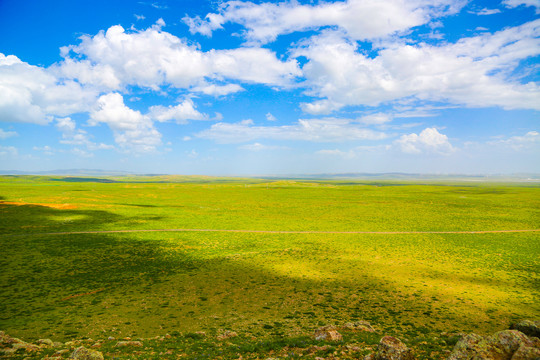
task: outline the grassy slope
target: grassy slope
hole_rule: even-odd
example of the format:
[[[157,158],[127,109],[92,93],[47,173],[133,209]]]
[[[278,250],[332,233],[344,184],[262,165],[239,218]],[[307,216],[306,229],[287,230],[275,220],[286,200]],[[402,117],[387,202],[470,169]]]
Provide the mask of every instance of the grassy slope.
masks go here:
[[[408,339],[454,330],[489,332],[505,328],[512,319],[539,316],[539,233],[491,234],[393,235],[185,233],[92,234],[61,236],[5,236],[1,235],[65,231],[128,229],[193,228],[277,230],[376,231],[478,230],[539,228],[540,222],[540,193],[537,188],[487,184],[472,186],[357,186],[332,183],[258,182],[188,184],[180,183],[65,183],[42,178],[5,178],[0,178],[0,242],[5,254],[0,260],[0,328],[12,335],[28,338],[49,337],[60,339],[84,336],[133,335],[146,337],[175,331],[188,332],[203,330],[212,335],[226,328],[254,337],[302,335],[319,325],[366,319],[385,331]]]

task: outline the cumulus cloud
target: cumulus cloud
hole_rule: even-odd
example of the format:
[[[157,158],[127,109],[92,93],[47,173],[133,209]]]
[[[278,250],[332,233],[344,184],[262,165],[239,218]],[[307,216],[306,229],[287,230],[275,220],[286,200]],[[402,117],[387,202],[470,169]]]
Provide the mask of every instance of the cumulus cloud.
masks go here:
[[[215,30],[223,28],[224,23],[234,23],[242,25],[246,30],[243,35],[250,43],[264,43],[274,41],[279,35],[300,31],[311,30],[329,26],[339,27],[351,37],[357,40],[362,40],[378,38],[409,29],[427,23],[433,18],[456,13],[465,5],[467,1],[457,0],[388,0],[384,1],[372,0],[350,0],[335,2],[327,2],[316,5],[302,5],[295,1],[256,4],[252,2],[230,1],[221,4],[219,13],[209,13],[204,19],[198,16],[192,18],[187,16],[182,19],[189,27],[191,33],[200,33],[209,37]]]
[[[48,124],[51,120],[51,115],[63,116],[80,111],[85,111],[96,97],[96,93],[83,88],[78,82],[68,79],[60,79],[47,70],[24,62],[12,55],[5,55],[0,53],[0,99],[0,121],[19,122],[42,124]]]
[[[305,56],[308,60],[303,69],[308,89],[307,94],[321,98],[309,104],[302,104],[303,111],[313,114],[326,114],[348,105],[361,105],[376,106],[381,103],[411,97],[428,101],[444,101],[474,107],[500,106],[506,109],[540,109],[540,87],[535,83],[522,84],[510,75],[522,60],[540,54],[540,19],[517,27],[506,29],[493,34],[486,34],[462,39],[455,43],[436,46],[425,44],[412,45],[401,43],[389,43],[372,58],[359,51],[357,43],[348,40],[339,32],[329,31],[308,40],[294,52],[294,56]]]
[[[191,99],[186,99],[179,104],[175,106],[170,106],[166,107],[162,106],[154,106],[150,107],[149,112],[149,116],[154,119],[160,122],[165,122],[170,120],[174,120],[179,124],[186,124],[190,120],[208,120],[208,115],[201,113],[195,109],[195,105]]]
[[[271,121],[275,121],[277,120],[275,116],[269,112],[265,115],[266,119],[266,120]]]
[[[115,142],[123,148],[141,152],[150,152],[155,150],[158,145],[161,145],[161,134],[155,129],[149,116],[143,115],[138,111],[132,110],[124,104],[122,95],[118,93],[110,93],[100,97],[97,103],[97,107],[90,114],[89,125],[96,125],[100,123],[105,123],[110,127],[114,134]]]
[[[79,79],[83,83],[111,90],[119,90],[129,85],[133,85],[157,90],[164,85],[170,85],[177,88],[190,88],[211,95],[224,95],[242,90],[238,84],[213,85],[207,81],[230,79],[277,86],[286,86],[301,73],[295,60],[280,61],[271,50],[254,47],[243,47],[234,49],[202,51],[197,47],[161,29],[163,23],[159,23],[145,30],[126,31],[121,25],[112,26],[106,31],[101,31],[94,36],[82,36],[80,45],[64,47],[62,53],[66,59],[56,67],[56,71],[62,75]]]
[[[454,151],[454,149],[448,140],[447,136],[438,132],[436,128],[426,128],[419,134],[413,133],[401,136],[398,140],[394,141],[394,145],[398,147],[403,152],[412,154],[429,153],[449,154]]]
[[[74,120],[69,117],[63,118],[57,118],[55,126],[62,134],[62,138],[59,143],[70,145],[84,146],[90,150],[99,150],[112,149],[114,146],[101,143],[98,144],[91,141],[87,132],[81,129],[78,129]]]
[[[347,119],[314,119],[310,120],[299,120],[296,124],[279,126],[254,126],[252,120],[245,120],[238,123],[225,123],[221,122],[213,125],[208,129],[199,132],[196,137],[213,140],[219,143],[236,143],[247,142],[259,139],[286,140],[295,140],[319,142],[338,142],[358,140],[378,140],[386,138],[386,134],[368,129],[352,123]]]

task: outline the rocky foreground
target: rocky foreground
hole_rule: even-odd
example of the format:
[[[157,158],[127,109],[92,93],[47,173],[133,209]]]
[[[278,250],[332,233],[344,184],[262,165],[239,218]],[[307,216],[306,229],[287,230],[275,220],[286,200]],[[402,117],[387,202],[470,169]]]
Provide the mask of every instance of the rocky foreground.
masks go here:
[[[523,320],[515,324],[508,330],[500,331],[492,335],[460,334],[452,350],[448,350],[448,344],[442,339],[440,344],[446,345],[446,349],[435,349],[437,341],[430,344],[425,341],[418,344],[418,348],[409,347],[401,340],[392,336],[384,336],[376,343],[370,340],[380,337],[375,330],[368,322],[362,321],[341,326],[327,326],[317,329],[311,337],[302,337],[262,342],[254,338],[243,338],[233,331],[222,331],[210,338],[203,332],[159,336],[147,339],[132,339],[128,337],[121,339],[110,337],[101,340],[87,339],[69,341],[64,343],[42,338],[32,343],[9,336],[0,330],[0,358],[11,359],[76,359],[80,360],[190,358],[219,359],[233,358],[238,359],[262,359],[271,360],[284,358],[329,359],[400,360],[430,359],[465,360],[540,360],[540,321]]]

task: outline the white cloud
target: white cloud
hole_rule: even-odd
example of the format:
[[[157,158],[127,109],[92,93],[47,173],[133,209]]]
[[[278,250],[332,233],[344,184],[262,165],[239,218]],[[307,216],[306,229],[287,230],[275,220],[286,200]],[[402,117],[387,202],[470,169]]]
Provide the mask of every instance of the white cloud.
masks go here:
[[[380,140],[386,137],[385,133],[370,130],[352,123],[347,119],[327,119],[319,120],[314,119],[310,120],[299,120],[295,125],[273,126],[254,126],[252,120],[245,120],[238,123],[219,123],[212,125],[209,129],[199,132],[196,137],[213,140],[219,143],[234,143],[247,142],[259,139],[286,140],[293,140],[320,142],[338,142],[358,140]]]
[[[59,143],[70,145],[84,146],[90,150],[101,150],[112,149],[114,146],[101,143],[97,144],[91,141],[87,132],[81,129],[77,129],[75,121],[69,117],[64,118],[57,118],[55,126],[62,134],[62,138]]]
[[[294,1],[256,4],[251,2],[229,1],[222,4],[219,13],[209,13],[203,20],[199,17],[190,18],[186,16],[183,20],[189,27],[191,33],[200,33],[209,37],[214,30],[221,29],[225,23],[236,23],[243,26],[248,30],[243,34],[250,43],[258,42],[262,43],[274,41],[278,35],[330,26],[339,27],[351,37],[358,40],[362,40],[378,38],[402,31],[427,23],[434,17],[457,13],[465,5],[467,1],[445,0],[388,0],[384,1],[374,0],[347,0],[349,1],[328,2],[317,5],[302,5]]]
[[[207,95],[216,96],[224,96],[233,93],[239,92],[244,90],[240,85],[236,84],[218,85],[214,84],[207,84],[201,85],[191,88],[190,90],[196,92],[201,92]]]
[[[208,120],[208,115],[201,113],[195,109],[195,105],[191,99],[186,99],[179,104],[175,106],[170,106],[166,107],[162,106],[154,106],[150,107],[148,115],[152,118],[160,122],[165,122],[171,120],[175,120],[179,124],[186,124],[190,120]]]
[[[536,131],[528,131],[525,135],[521,136],[515,136],[507,138],[500,139],[493,141],[488,142],[487,145],[493,145],[499,147],[503,146],[510,148],[515,151],[527,150],[531,149],[536,148],[540,145],[540,133]]]
[[[312,115],[327,115],[337,110],[341,109],[345,105],[341,103],[334,100],[330,101],[331,100],[322,99],[324,100],[318,100],[311,103],[301,103],[300,106],[303,111]],[[313,95],[316,95],[316,91],[309,92]]]
[[[447,136],[438,132],[436,128],[426,128],[419,134],[413,133],[406,135],[402,135],[398,140],[394,141],[394,145],[398,147],[402,151],[406,153],[416,154],[425,153],[431,153],[448,154],[452,153],[454,149],[448,140]]]
[[[93,153],[87,151],[79,148],[73,148],[72,150],[71,148],[71,153],[79,157],[88,158],[90,158],[94,156]]]
[[[375,113],[377,114],[372,114],[363,116],[358,119],[357,121],[364,124],[369,125],[380,125],[392,121],[392,116],[388,114],[382,113]]]
[[[83,88],[77,82],[67,79],[59,79],[46,69],[30,65],[11,55],[0,54],[0,101],[0,121],[19,122],[46,124],[50,121],[50,115],[64,116],[74,112],[85,111],[95,98],[96,93]]]
[[[54,154],[55,150],[50,147],[49,145],[46,145],[42,147],[33,146],[35,147],[31,148],[35,151],[43,152],[44,154],[49,156]]]
[[[90,114],[90,125],[96,125],[100,123],[105,123],[111,128],[114,134],[115,142],[123,148],[141,152],[148,152],[155,151],[157,145],[161,145],[161,134],[155,129],[149,116],[143,115],[138,111],[132,110],[124,104],[122,95],[115,93],[110,93],[100,97],[97,103],[97,107]]]
[[[501,13],[502,12],[498,9],[492,9],[484,8],[475,12],[471,11],[469,12],[472,13],[479,15],[491,15],[499,13]]]
[[[4,130],[0,128],[0,139],[3,140],[12,137],[18,136],[18,133],[13,131],[4,131]]]
[[[242,90],[238,84],[212,85],[207,82],[215,80],[222,82],[227,79],[278,86],[288,86],[301,72],[295,60],[280,61],[271,50],[261,48],[243,47],[234,49],[202,51],[195,45],[189,45],[186,41],[160,29],[163,24],[159,23],[145,30],[128,32],[120,25],[110,27],[106,32],[101,31],[94,36],[82,35],[80,45],[63,48],[64,61],[54,68],[59,74],[79,79],[82,83],[112,90],[119,90],[130,84],[157,90],[164,85],[171,85],[177,88],[191,88],[195,91],[218,96]]]
[[[251,151],[256,152],[261,151],[276,150],[280,150],[289,149],[286,147],[282,146],[266,145],[259,143],[254,143],[252,144],[248,144],[240,146],[239,145],[239,149]]]
[[[540,11],[540,0],[503,0],[501,3],[510,8],[514,8],[523,5],[527,7],[531,6],[536,8],[537,15]]]
[[[265,115],[266,119],[266,120],[271,121],[275,121],[277,120],[275,116],[269,112]]]
[[[521,60],[540,54],[540,19],[517,27],[509,28],[493,34],[485,34],[460,40],[456,43],[434,46],[426,44],[410,45],[399,43],[389,43],[373,59],[360,52],[356,43],[348,41],[340,33],[328,31],[307,41],[295,51],[294,55],[307,57],[308,61],[303,68],[308,88],[307,94],[321,98],[310,104],[301,104],[303,111],[314,114],[326,114],[347,105],[361,105],[376,106],[381,103],[409,97],[430,101],[447,101],[472,107],[500,106],[506,109],[540,109],[540,87],[534,83],[521,84],[510,76]]]
[[[120,90],[124,85],[112,66],[108,64],[95,63],[89,60],[73,59],[66,56],[63,61],[50,67],[51,71],[58,76],[67,78],[76,79],[81,83],[86,85],[90,85],[102,91],[113,90]]]

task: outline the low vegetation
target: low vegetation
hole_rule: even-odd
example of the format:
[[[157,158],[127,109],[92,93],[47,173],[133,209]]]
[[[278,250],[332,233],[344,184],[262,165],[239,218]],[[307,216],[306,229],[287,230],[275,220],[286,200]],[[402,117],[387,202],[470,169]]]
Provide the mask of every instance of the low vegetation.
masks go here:
[[[344,338],[338,350],[335,344],[321,352],[348,351],[344,346],[373,346],[385,334],[396,336],[428,358],[436,358],[455,343],[459,332],[491,333],[505,328],[520,318],[539,318],[540,233],[404,234],[169,232],[50,234],[60,232],[141,229],[218,229],[312,231],[342,232],[347,231],[453,231],[540,229],[540,193],[538,184],[416,183],[315,181],[272,181],[261,179],[216,179],[183,177],[103,178],[0,177],[0,303],[0,329],[11,335],[30,340],[47,337],[59,342],[87,338],[104,339],[103,348],[114,345],[108,338],[152,338],[169,334],[154,351],[156,355],[178,347],[189,356],[209,358],[256,354],[323,356],[309,347],[325,345],[309,337],[320,326],[365,320],[374,325],[378,333],[343,332]],[[225,342],[216,341],[217,335],[230,330],[240,335]],[[350,352],[351,358],[363,352]]]

